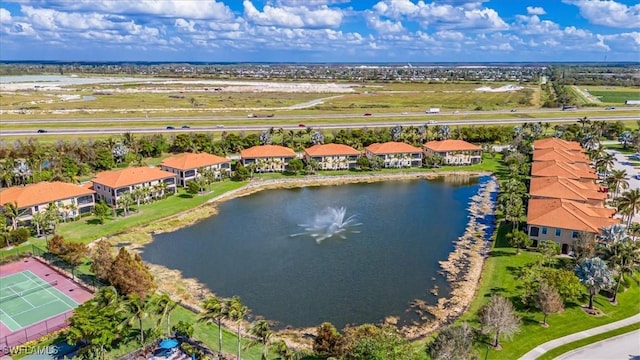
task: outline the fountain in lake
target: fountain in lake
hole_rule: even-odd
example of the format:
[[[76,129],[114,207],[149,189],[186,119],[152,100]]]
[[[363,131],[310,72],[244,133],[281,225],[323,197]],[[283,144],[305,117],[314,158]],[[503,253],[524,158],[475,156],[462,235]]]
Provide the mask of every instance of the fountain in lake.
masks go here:
[[[304,228],[305,232],[291,235],[292,236],[308,235],[316,239],[316,242],[319,243],[326,239],[336,236],[342,239],[346,239],[346,233],[359,233],[359,231],[353,230],[353,227],[361,225],[363,223],[357,223],[356,216],[352,215],[346,218],[346,207],[327,207],[315,216],[314,220],[309,224],[299,224],[299,226]]]

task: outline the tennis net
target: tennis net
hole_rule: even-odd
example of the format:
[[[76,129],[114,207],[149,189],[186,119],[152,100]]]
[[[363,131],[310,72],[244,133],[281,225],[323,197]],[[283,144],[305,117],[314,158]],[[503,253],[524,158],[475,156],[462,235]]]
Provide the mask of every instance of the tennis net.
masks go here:
[[[54,280],[54,281],[27,289],[20,292],[15,292],[6,296],[0,298],[0,303],[8,301],[14,299],[19,298],[31,293],[50,288],[58,284],[57,280]]]

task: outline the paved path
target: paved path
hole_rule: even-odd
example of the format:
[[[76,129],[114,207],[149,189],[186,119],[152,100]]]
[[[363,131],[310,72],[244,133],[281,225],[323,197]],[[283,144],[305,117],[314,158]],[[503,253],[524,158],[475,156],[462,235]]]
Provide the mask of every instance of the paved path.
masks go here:
[[[635,177],[640,174],[640,170],[634,167],[630,162],[629,155],[624,154],[614,150],[605,150],[609,153],[613,154],[615,158],[614,164],[613,168],[617,170],[625,170],[628,176],[629,189],[636,189],[640,188],[640,179]],[[633,222],[640,222],[640,212],[634,216]],[[623,192],[627,190],[622,190],[619,192]]]
[[[622,320],[572,334],[547,342],[538,346],[521,357],[520,360],[534,360],[543,354],[555,348],[571,342],[583,339],[592,336],[613,330],[629,325],[640,322],[640,313]]]
[[[640,359],[640,330],[639,330],[607,339],[585,346],[562,355],[555,360],[598,360],[602,359],[615,360],[635,360]]]

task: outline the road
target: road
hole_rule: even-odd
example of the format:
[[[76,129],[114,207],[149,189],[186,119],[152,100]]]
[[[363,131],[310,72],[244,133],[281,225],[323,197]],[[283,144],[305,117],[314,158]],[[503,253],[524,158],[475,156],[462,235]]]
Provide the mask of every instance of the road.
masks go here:
[[[639,330],[588,345],[565,354],[555,359],[558,360],[601,360],[605,359],[610,360],[636,360],[640,359],[640,330]]]
[[[90,123],[123,122],[131,121],[140,122],[149,122],[170,121],[181,122],[188,121],[192,122],[207,121],[213,122],[218,121],[230,121],[247,120],[248,116],[212,116],[145,117],[73,118],[70,119],[60,118],[25,119],[24,120],[16,119],[7,119],[2,121],[3,124],[34,124],[38,125],[50,123]],[[374,118],[408,118],[415,117],[432,118],[436,119],[443,116],[455,116],[459,117],[466,116],[490,115],[507,114],[514,116],[532,114],[557,113],[561,111],[557,109],[534,109],[530,110],[522,110],[515,113],[509,110],[479,111],[450,111],[433,114],[428,114],[424,112],[403,112],[381,113],[371,113]],[[284,115],[278,114],[274,118],[280,120],[294,120],[299,121],[303,120],[324,119],[352,119],[363,118],[363,114],[325,114],[303,115]],[[601,111],[608,116],[595,117],[589,116],[590,120],[598,120],[601,118],[608,118],[615,117],[616,111],[627,111],[630,109],[624,108],[613,110],[592,109],[564,112],[572,115],[567,117],[577,121],[582,111],[587,111],[591,114],[595,111]],[[271,114],[273,109],[265,109],[260,111],[250,111],[256,114],[266,113]],[[256,118],[261,119],[268,118],[263,115]],[[532,119],[536,121],[540,121],[543,119]],[[527,118],[523,118],[520,122]]]
[[[218,125],[202,126],[195,126],[185,129],[181,128],[171,129],[164,127],[127,127],[123,122],[123,126],[113,127],[95,127],[48,129],[46,133],[36,135],[81,135],[104,134],[120,134],[124,132],[137,133],[164,133],[187,132],[217,132],[226,131],[230,132],[241,131],[260,131],[270,128],[282,128],[286,130],[301,129],[306,128],[306,126],[288,124],[236,125],[222,126]],[[556,123],[576,121],[576,116],[566,117],[534,118],[522,119],[504,118],[469,120],[445,120],[434,122],[430,125],[466,126],[471,125],[499,125],[543,122]],[[405,126],[421,126],[428,122],[424,120],[418,121],[397,121],[336,123],[328,124],[307,124],[310,128],[327,130],[353,128],[386,128],[398,125]],[[593,121],[619,121],[640,120],[640,116],[609,116],[605,117],[589,117]],[[20,130],[1,130],[0,136],[31,136],[37,133],[32,129]],[[123,119],[113,118],[111,119],[103,119],[99,122],[114,124],[119,123]],[[293,117],[297,120],[310,119],[303,117]],[[180,120],[177,118],[170,118],[174,122]],[[339,118],[348,117],[343,115]]]

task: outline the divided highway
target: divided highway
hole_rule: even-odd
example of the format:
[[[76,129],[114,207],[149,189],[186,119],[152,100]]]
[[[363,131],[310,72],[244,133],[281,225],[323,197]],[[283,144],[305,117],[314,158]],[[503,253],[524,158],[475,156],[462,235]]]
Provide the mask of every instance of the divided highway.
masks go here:
[[[267,125],[230,125],[222,127],[218,125],[202,126],[194,126],[187,128],[168,129],[164,127],[103,127],[63,128],[47,129],[47,133],[37,134],[34,129],[8,130],[0,130],[0,136],[23,136],[44,135],[64,135],[119,134],[124,132],[139,133],[166,133],[185,132],[260,131],[270,128],[282,128],[288,130],[305,128],[306,126],[287,124],[279,124],[275,123]],[[575,122],[578,117],[574,115],[565,117],[533,118],[523,119],[505,118],[466,120],[455,120],[427,121],[423,119],[419,121],[403,120],[407,116],[395,114],[389,117],[399,117],[398,121],[333,123],[329,124],[306,124],[315,129],[371,128],[392,127],[397,125],[406,126],[419,126],[427,124],[434,126],[439,125],[460,126],[469,125],[496,125],[544,122],[555,123],[568,122]],[[588,117],[593,121],[633,121],[640,120],[640,116],[613,116]],[[78,120],[84,122],[108,123],[112,124],[134,120],[130,118],[122,119],[113,118],[111,119],[100,119]],[[320,118],[327,120],[327,116],[310,115],[306,116],[290,116],[289,118],[301,121]],[[194,118],[174,118],[167,118],[169,126],[171,121],[193,121]],[[355,117],[362,118],[362,115],[338,115],[342,119]],[[375,117],[385,117],[385,115],[379,114]],[[243,117],[233,117],[235,121]],[[279,116],[276,120],[285,118]],[[3,120],[3,125],[9,122]],[[62,122],[56,118],[57,123]],[[206,120],[211,121],[211,116]],[[38,123],[42,125],[42,119]],[[426,114],[420,113],[421,117]]]

